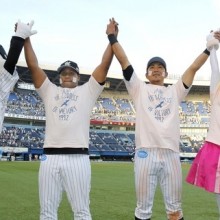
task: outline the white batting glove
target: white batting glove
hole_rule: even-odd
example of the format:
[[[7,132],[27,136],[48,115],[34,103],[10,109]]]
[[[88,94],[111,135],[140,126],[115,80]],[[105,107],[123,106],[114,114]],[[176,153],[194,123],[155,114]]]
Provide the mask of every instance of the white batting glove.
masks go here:
[[[34,23],[33,19],[30,23],[27,24],[23,23],[19,20],[18,21],[16,25],[16,29],[14,37],[15,36],[20,37],[24,39],[25,39],[31,36],[32,35],[36,34],[37,32],[36,30],[32,30],[32,27]]]
[[[214,37],[214,32],[211,32],[207,37],[207,39],[206,37],[207,42],[206,46],[209,51],[213,49],[213,48],[217,50],[218,50],[219,46],[219,40]]]

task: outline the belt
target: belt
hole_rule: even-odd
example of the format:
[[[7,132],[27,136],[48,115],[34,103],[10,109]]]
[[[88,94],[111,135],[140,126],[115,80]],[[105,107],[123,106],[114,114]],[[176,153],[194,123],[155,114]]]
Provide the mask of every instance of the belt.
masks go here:
[[[86,154],[88,155],[89,153],[88,148],[44,148],[43,151],[44,154],[52,155],[61,154]]]

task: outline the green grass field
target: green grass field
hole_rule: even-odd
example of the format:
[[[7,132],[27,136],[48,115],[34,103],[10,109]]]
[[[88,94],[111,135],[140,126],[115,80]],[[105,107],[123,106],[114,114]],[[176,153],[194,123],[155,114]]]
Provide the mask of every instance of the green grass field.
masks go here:
[[[90,196],[91,200],[91,209],[93,220],[133,220],[135,204],[134,180],[133,169],[133,164],[131,163],[92,162],[92,188]],[[39,162],[0,162],[0,220],[39,220],[38,184],[37,180],[38,174]],[[183,208],[185,220],[218,220],[218,212],[214,195],[203,190],[185,183],[184,181],[183,186]],[[166,217],[161,193],[158,188],[156,195],[154,204],[152,220],[166,220]],[[72,219],[71,211],[65,195],[64,196],[59,209],[59,220],[68,220]],[[183,181],[187,173],[190,165],[186,164],[183,164]]]

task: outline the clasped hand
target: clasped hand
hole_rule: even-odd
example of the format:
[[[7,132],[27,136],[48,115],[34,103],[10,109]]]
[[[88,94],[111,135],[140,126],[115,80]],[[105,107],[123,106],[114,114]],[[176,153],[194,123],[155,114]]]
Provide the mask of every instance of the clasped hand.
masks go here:
[[[29,37],[32,35],[36,34],[37,32],[36,30],[32,30],[33,24],[34,26],[34,22],[33,20],[29,23],[28,24],[24,23],[22,23],[19,19],[18,21],[15,25],[15,34],[14,36],[20,37],[24,39],[28,38]]]

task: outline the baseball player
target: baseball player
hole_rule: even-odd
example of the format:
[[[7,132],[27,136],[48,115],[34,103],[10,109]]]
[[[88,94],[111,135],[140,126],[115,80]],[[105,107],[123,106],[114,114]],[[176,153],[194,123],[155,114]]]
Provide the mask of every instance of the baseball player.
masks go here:
[[[61,86],[54,85],[48,78],[45,72],[39,67],[37,59],[32,47],[29,37],[25,42],[25,58],[32,75],[34,85],[45,106],[46,118],[46,123],[44,147],[44,154],[41,159],[39,174],[40,219],[44,220],[48,219],[52,220],[56,220],[58,208],[62,198],[62,192],[66,191],[69,203],[70,203],[75,220],[92,220],[89,205],[89,198],[91,179],[91,168],[88,149],[89,143],[89,138],[90,116],[92,110],[98,97],[103,90],[107,73],[113,57],[113,54],[110,43],[107,47],[103,55],[101,62],[93,72],[88,82],[78,87],[80,76],[80,72],[77,63],[69,60],[61,64],[57,71],[60,77]]]
[[[220,166],[219,162],[220,158],[220,138],[219,134],[220,130],[220,116],[219,118],[220,107],[219,103],[220,99],[220,73],[219,69],[217,56],[216,51],[219,47],[219,42],[214,36],[219,39],[220,32],[212,32],[208,37],[207,47],[210,49],[210,60],[212,75],[211,73],[210,89],[211,111],[210,121],[209,128],[206,139],[202,147],[194,160],[186,179],[187,182],[194,185],[205,189],[206,191],[211,192],[216,194],[218,208],[220,213],[220,185],[219,176]]]
[[[159,57],[153,57],[148,61],[146,71],[146,77],[149,81],[149,85],[138,78],[123,49],[117,40],[115,33],[115,24],[114,19],[110,19],[106,32],[114,53],[122,67],[124,79],[127,89],[134,102],[136,110],[136,124],[135,139],[136,147],[134,172],[135,170],[135,184],[137,203],[135,211],[135,220],[147,220],[151,219],[154,196],[157,185],[159,183],[163,194],[167,217],[170,220],[183,220],[183,214],[181,204],[182,180],[182,175],[179,154],[179,140],[180,136],[179,121],[179,104],[185,97],[189,91],[196,73],[208,58],[210,53],[207,49],[198,56],[195,60],[186,70],[176,84],[166,87],[164,85],[164,80],[167,76],[167,67],[165,61]]]
[[[5,51],[1,44],[0,47],[0,98],[0,132],[2,131],[4,116],[5,111],[10,92],[14,87],[18,79],[18,74],[16,70],[16,65],[17,63],[24,44],[25,39],[33,34],[37,33],[36,32],[31,30],[32,26],[31,22],[30,25],[26,26],[22,26],[20,21],[20,19],[16,25],[17,27],[15,34],[14,34],[11,39],[9,51],[7,56]]]

